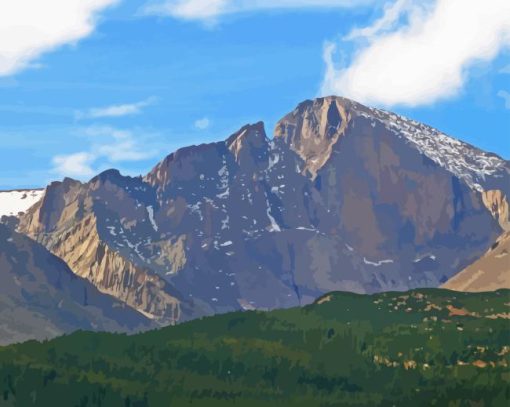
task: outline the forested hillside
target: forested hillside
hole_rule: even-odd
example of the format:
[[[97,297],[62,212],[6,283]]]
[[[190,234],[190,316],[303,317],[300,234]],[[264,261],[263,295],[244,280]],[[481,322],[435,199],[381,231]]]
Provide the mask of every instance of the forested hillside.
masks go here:
[[[510,352],[509,323],[510,289],[488,293],[460,293],[436,289],[424,289],[401,293],[386,293],[369,296],[334,292],[305,307],[267,312],[240,312],[216,316],[133,336],[80,332],[44,343],[29,342],[0,349],[1,406],[94,406],[258,406],[262,405],[329,406],[504,406],[510,397]]]

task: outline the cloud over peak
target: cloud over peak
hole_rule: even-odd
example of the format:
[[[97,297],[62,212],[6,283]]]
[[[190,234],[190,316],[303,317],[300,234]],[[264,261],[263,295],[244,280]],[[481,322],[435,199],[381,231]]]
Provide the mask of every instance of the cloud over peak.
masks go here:
[[[91,166],[95,158],[91,153],[85,152],[79,152],[67,155],[58,155],[53,158],[54,172],[63,176],[74,177],[89,177],[93,175],[94,171]]]
[[[335,66],[334,57],[339,48],[337,44],[331,43],[326,44],[324,54],[326,72],[322,86],[322,94],[340,94],[365,103],[388,106],[399,105],[414,106],[430,104],[440,100],[456,96],[461,90],[468,77],[468,71],[471,65],[477,62],[490,61],[504,48],[510,47],[510,2],[506,0],[438,0],[426,2],[398,0],[386,9],[384,16],[371,26],[356,30],[346,37],[350,40],[361,38],[366,43],[353,55],[349,66]]]
[[[53,166],[52,173],[62,176],[74,177],[80,179],[85,179],[97,173],[103,168],[109,168],[123,162],[134,162],[141,161],[156,157],[162,153],[162,145],[156,141],[153,135],[137,131],[126,130],[115,128],[108,126],[91,126],[81,130],[79,134],[92,142],[89,148],[75,153],[65,154],[60,154],[53,157],[52,162]]]

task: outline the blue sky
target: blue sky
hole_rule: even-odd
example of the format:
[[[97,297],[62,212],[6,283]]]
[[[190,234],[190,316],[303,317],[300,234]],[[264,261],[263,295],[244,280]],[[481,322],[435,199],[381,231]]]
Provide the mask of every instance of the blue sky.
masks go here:
[[[11,12],[25,24],[53,25],[46,38],[18,38],[14,29],[9,43],[0,41],[0,189],[39,187],[65,175],[86,180],[99,171],[112,167],[133,175],[146,172],[162,158],[179,147],[224,139],[247,122],[263,120],[270,137],[276,121],[303,100],[331,93],[352,97],[368,104],[392,110],[431,125],[449,134],[510,159],[510,15],[504,1],[491,0],[497,12],[480,17],[476,9],[472,11],[488,29],[464,40],[454,36],[471,26],[469,12],[455,20],[443,2],[450,1],[449,7],[458,0],[431,0],[427,2],[406,1],[290,0],[286,1],[184,0],[145,4],[141,1],[94,0],[96,9],[83,9],[83,0],[66,0],[76,4],[76,10],[58,10],[62,0],[48,0],[57,16],[65,20],[70,12],[73,27],[55,27],[55,20],[47,20],[30,7],[36,0],[22,0],[25,4],[24,14],[2,9],[16,6],[0,5],[0,14],[7,15]],[[8,20],[0,18],[1,37],[9,34]],[[441,35],[442,50],[434,43],[437,30]],[[476,7],[470,0],[463,0],[463,8]],[[415,57],[416,44],[426,44]],[[449,18],[448,23],[438,27],[438,22]]]

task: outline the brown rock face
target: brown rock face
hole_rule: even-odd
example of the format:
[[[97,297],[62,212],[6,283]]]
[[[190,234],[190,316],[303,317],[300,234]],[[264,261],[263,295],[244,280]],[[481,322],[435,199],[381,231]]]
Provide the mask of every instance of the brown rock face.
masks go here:
[[[45,198],[31,209],[31,215],[22,219],[19,228],[25,233],[35,238],[49,249],[54,254],[64,260],[77,275],[87,279],[103,293],[112,295],[151,319],[155,319],[164,324],[172,324],[180,318],[180,302],[168,292],[168,283],[154,272],[123,257],[119,252],[112,249],[100,235],[98,225],[98,216],[101,217],[103,207],[94,204],[98,201],[105,203],[110,198],[113,204],[125,209],[127,214],[130,200],[116,184],[110,182],[107,174],[104,179],[96,178],[86,186],[74,181],[66,180],[62,183],[54,183],[48,187]],[[104,188],[104,196],[95,196],[95,192]],[[124,222],[128,227],[130,223],[136,224],[136,219]],[[117,176],[116,172],[109,175]],[[135,248],[127,246],[130,250]]]
[[[346,99],[331,97],[305,102],[299,105],[297,109],[283,118],[278,124],[275,131],[275,136],[283,138],[288,145],[303,159],[305,165],[303,171],[308,170],[314,178],[318,171],[330,157],[334,146],[345,132],[351,119],[352,102]]]
[[[155,327],[151,321],[113,297],[100,293],[95,286],[84,279],[76,276],[61,259],[53,255],[42,246],[27,237],[16,233],[0,223],[0,345],[33,339],[46,339],[77,330],[103,330],[123,332],[131,332]]]
[[[503,288],[510,288],[510,232],[505,232],[480,259],[477,260],[455,276],[441,287],[457,291],[478,292],[491,291]]]
[[[500,190],[490,190],[482,192],[482,196],[483,202],[492,215],[498,222],[503,230],[508,231],[510,230],[510,217],[509,204],[506,195]]]
[[[48,187],[44,199],[21,218],[20,229],[66,260],[77,274],[84,276],[103,290],[164,323],[238,309],[287,307],[307,303],[327,292],[337,290],[365,292],[439,286],[483,254],[502,232],[501,218],[506,216],[503,196],[510,194],[510,172],[508,162],[447,136],[427,126],[384,111],[369,108],[344,98],[328,97],[302,103],[278,123],[273,141],[266,137],[262,123],[244,127],[223,142],[183,148],[169,155],[143,178],[122,177],[117,171],[108,171],[83,184],[68,180]]]
[[[105,243],[101,241],[97,232],[97,226],[95,217],[89,215],[71,229],[61,234],[56,234],[54,239],[45,243],[52,249],[53,253],[60,257],[81,277],[85,277],[104,293],[114,296],[150,318],[157,319],[164,323],[172,323],[179,319],[179,302],[164,290],[167,283],[157,275],[148,270],[136,266],[114,251]]]

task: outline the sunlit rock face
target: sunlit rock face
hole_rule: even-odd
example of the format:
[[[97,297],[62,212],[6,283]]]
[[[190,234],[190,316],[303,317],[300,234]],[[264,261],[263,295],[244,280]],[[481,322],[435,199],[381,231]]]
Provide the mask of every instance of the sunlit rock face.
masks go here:
[[[504,232],[484,255],[447,281],[442,287],[451,290],[469,292],[483,292],[492,291],[503,288],[510,288],[510,232]]]
[[[78,330],[91,330],[125,332],[133,332],[154,328],[156,324],[124,303],[108,295],[102,294],[95,286],[85,279],[76,276],[62,260],[52,254],[43,246],[24,235],[17,233],[4,224],[0,224],[0,346],[32,339],[47,339]]]
[[[161,323],[167,324],[209,314],[240,309],[267,309],[304,304],[331,290],[365,292],[439,286],[483,254],[502,232],[500,215],[495,216],[492,202],[503,202],[502,197],[486,196],[488,190],[499,190],[501,196],[508,196],[510,181],[508,162],[445,135],[425,125],[339,97],[330,97],[303,102],[277,124],[274,139],[267,138],[262,122],[245,126],[222,142],[186,147],[169,155],[144,177],[129,178],[112,169],[83,184],[69,180],[48,186],[44,198],[21,218],[19,230],[33,237],[67,262],[75,273],[90,280],[94,285]]]

